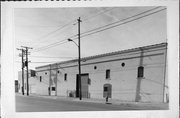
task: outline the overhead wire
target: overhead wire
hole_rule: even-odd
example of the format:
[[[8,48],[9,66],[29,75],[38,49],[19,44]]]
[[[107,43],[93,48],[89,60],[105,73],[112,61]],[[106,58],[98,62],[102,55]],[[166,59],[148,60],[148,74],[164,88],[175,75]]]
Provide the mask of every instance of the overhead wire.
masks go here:
[[[108,10],[101,11],[96,14],[84,19],[83,18],[83,22],[87,21],[88,20],[96,17],[100,15],[109,11],[113,10],[115,8],[110,8],[112,9],[106,9]],[[63,40],[59,41],[54,43],[59,43],[65,41]],[[76,36],[78,35],[74,35],[69,38],[77,37]],[[48,45],[48,46],[52,46],[50,45],[52,44]],[[54,33],[53,31],[52,33]],[[75,25],[75,24],[74,23],[74,25]],[[56,30],[55,31],[56,33]],[[57,31],[58,31],[58,30],[57,29]],[[48,35],[48,34],[47,33],[47,35]],[[65,40],[66,40],[66,39],[65,38]],[[43,49],[43,48],[42,47],[42,49]]]
[[[55,63],[59,61],[53,61],[51,62],[28,62],[31,63]],[[21,63],[23,62],[17,61],[15,62],[17,63]]]
[[[100,15],[110,11],[116,8],[109,8],[111,9],[107,9],[103,11],[101,11],[95,14],[84,19],[83,20],[84,23],[86,21],[92,19]]]
[[[147,16],[149,16],[156,13],[166,9],[165,7],[164,9],[162,9],[160,10],[146,15],[133,19],[119,24],[111,26],[107,28],[101,29],[97,31],[87,34],[81,36],[82,39],[84,37],[87,36],[101,32],[107,30],[121,25],[126,24],[130,22],[138,20]]]
[[[36,39],[36,40],[40,41],[44,38],[46,38],[56,32],[63,29],[71,24],[72,24],[76,21],[74,20],[71,21],[64,25],[58,28],[57,29],[50,32],[45,35],[42,36]],[[40,43],[39,41],[38,44]],[[36,42],[35,44],[37,45]],[[34,45],[34,44],[33,43],[33,45]]]
[[[139,13],[135,15],[133,15],[129,17],[122,19],[119,20],[115,22],[102,26],[88,31],[81,33],[81,35],[85,34],[89,32],[93,32],[92,31],[100,29],[105,27],[110,26],[117,23],[130,19],[135,17],[149,12],[157,9],[161,7],[156,7],[154,8],[153,8],[149,10]]]
[[[89,30],[82,33],[81,32],[81,36],[85,34],[93,31],[101,29],[105,27],[112,26],[110,25],[116,24],[123,21],[130,19],[135,17],[149,12],[155,10],[159,8],[161,8],[161,6],[160,6],[153,8],[149,10],[145,11],[135,15],[133,15],[129,17],[122,19],[121,19],[117,21],[103,26]],[[105,12],[112,10],[113,9],[110,9]],[[105,13],[104,11],[103,13]],[[73,38],[72,36],[71,38]],[[91,17],[90,16],[90,18],[91,18]],[[86,20],[86,19],[85,18],[85,20]],[[84,23],[84,20],[83,21]],[[77,35],[76,34],[76,36],[77,36]],[[74,35],[74,37],[75,37],[75,36]],[[77,40],[77,37],[76,38]],[[83,37],[81,37],[81,38],[82,38]]]
[[[155,11],[145,15],[139,17],[125,22],[124,22],[121,21],[127,20],[132,18],[143,14],[149,12],[158,8],[159,8],[161,7],[158,7],[151,9],[135,15],[129,17],[124,19],[122,19],[113,23],[97,28],[81,33],[81,38],[97,33],[113,28],[118,26],[132,22],[145,17],[152,15],[161,11],[165,10],[166,8],[161,9],[157,11]],[[56,42],[46,46],[44,46],[36,50],[38,51],[35,52],[40,51],[43,49],[43,50],[53,47],[63,44],[68,42],[67,39],[63,39],[65,40],[62,40],[58,42]],[[76,35],[74,35],[69,38],[72,38],[74,39],[71,40],[75,40],[79,38],[78,37],[74,38],[73,37]],[[120,22],[121,22],[123,23],[118,24],[116,24]],[[64,41],[66,42],[61,42]],[[116,25],[113,25],[114,24]],[[108,26],[110,27],[107,27]],[[95,31],[96,30],[98,31]],[[89,33],[90,32],[92,33]],[[86,34],[87,33],[89,34]]]
[[[68,57],[64,56],[58,57],[46,56],[37,56],[31,55],[28,57],[39,58],[78,58],[76,57]],[[15,55],[18,57],[22,57],[23,56]]]

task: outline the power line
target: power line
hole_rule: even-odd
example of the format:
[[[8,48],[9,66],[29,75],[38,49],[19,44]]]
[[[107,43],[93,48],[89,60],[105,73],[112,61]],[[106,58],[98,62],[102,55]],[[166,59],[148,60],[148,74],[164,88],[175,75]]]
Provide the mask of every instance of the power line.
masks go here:
[[[57,63],[57,61],[53,62],[30,62],[33,63]]]
[[[121,19],[121,20],[107,25],[97,28],[81,33],[81,38],[97,33],[113,28],[118,26],[132,22],[148,16],[152,15],[161,11],[165,10],[166,8],[153,12],[150,13],[134,19],[124,22],[121,21],[124,20],[122,21],[129,19],[130,19],[139,15],[141,15],[147,12],[151,11],[155,9],[159,8],[161,7],[158,7],[154,8],[150,10],[148,10],[146,11],[135,15],[124,19]],[[65,39],[59,42],[66,41],[66,42],[61,43],[55,42],[57,43],[53,43],[49,45],[39,48],[38,51],[41,51],[43,48],[43,50],[53,47],[63,44],[68,42],[67,39]],[[76,38],[78,37],[74,38],[72,39],[74,40],[78,39]],[[93,33],[85,34],[89,32],[91,32]],[[119,24],[116,24],[120,22],[123,22]],[[75,36],[70,36],[72,37],[76,36],[74,35]],[[97,30],[99,31],[94,31]],[[116,25],[113,25],[114,24]],[[107,27],[108,26],[110,27]]]
[[[28,57],[39,58],[78,58],[76,57],[54,57],[42,56],[30,56]]]
[[[63,39],[65,40],[58,41],[54,43],[50,44],[46,46],[43,46],[34,50],[33,52],[38,52],[42,50],[47,48],[48,47],[52,48],[50,47],[54,46],[66,43],[68,42],[67,39]],[[69,38],[72,38],[76,36],[78,35],[74,35]]]
[[[101,11],[95,14],[84,19],[83,18],[83,22],[94,18],[102,14],[110,11],[116,8],[109,8],[111,9],[107,9],[103,11]]]
[[[51,44],[43,47],[41,47],[33,51],[32,53],[41,51],[42,50],[43,50],[53,47],[66,43],[68,42],[66,40],[68,39],[64,39],[64,40],[54,43]],[[64,41],[65,41],[65,42],[64,43]]]
[[[159,7],[155,7],[155,8],[142,12],[132,16],[122,19],[119,20],[115,22],[102,26],[88,31],[81,33],[81,35],[85,34],[89,32],[93,32],[92,31],[100,29],[105,27],[110,26],[114,24],[116,24],[123,21],[130,19],[143,14],[147,13],[156,9],[161,8]]]
[[[118,20],[118,21],[105,25],[91,30],[86,31],[82,33],[81,32],[81,36],[84,34],[95,31],[96,30],[102,29],[102,28],[110,26],[114,24],[116,24],[120,22],[125,21],[127,20],[135,17],[149,12],[155,10],[159,8],[161,8],[161,6],[157,7],[156,7],[146,11],[140,13],[126,18]],[[112,10],[111,8],[110,10]],[[108,9],[107,11],[109,11]],[[77,39],[76,37],[75,39]],[[86,20],[86,19],[85,18],[85,20]]]
[[[87,33],[90,32],[100,29],[104,27],[106,27],[120,22],[131,18],[145,13],[149,12],[158,8],[160,7],[156,7],[156,8],[151,9],[138,14],[132,16],[121,20],[115,22],[101,27],[90,30],[82,33],[80,34],[82,35]],[[67,43],[67,40],[65,39],[60,41],[59,41],[51,44],[44,47],[40,47],[38,50],[46,49],[47,47],[47,49],[51,47],[51,46],[55,46],[60,44],[59,43],[61,44],[61,42],[66,41]],[[77,35],[73,35],[75,36],[71,36],[70,38],[76,37]],[[78,38],[74,38],[76,39]],[[62,44],[64,44],[63,42]],[[46,47],[46,48],[45,49],[45,47]],[[37,51],[36,50],[36,52],[37,52]]]
[[[35,40],[43,40],[41,39],[46,38],[50,35],[58,31],[63,29],[71,24],[73,24],[73,23],[75,20],[72,21],[66,24],[61,27],[56,29],[57,30],[54,30],[43,36]],[[39,44],[39,43],[38,42],[38,44]],[[36,45],[37,45],[37,44],[36,43]]]
[[[140,19],[151,15],[157,13],[166,9],[165,7],[164,9],[162,9],[160,10],[146,15],[133,19],[119,24],[111,26],[107,28],[102,29],[95,32],[90,33],[82,36],[80,37],[82,38],[86,36],[94,34],[100,32],[113,28],[121,25],[126,24],[130,22],[135,21]],[[96,29],[95,28],[95,30],[96,30]]]
[[[83,21],[85,21],[96,17],[99,16],[99,15],[112,10],[113,9],[115,8],[110,8],[112,9],[106,9],[108,10],[101,11],[98,13],[89,17],[84,19]],[[62,29],[70,24],[71,23],[67,23],[67,24],[63,26],[60,28],[58,28],[58,29],[47,34],[40,38],[46,37],[51,34],[57,32],[57,31]],[[78,35],[75,35],[70,38],[72,38],[73,37]],[[47,27],[47,26],[43,26],[46,27]],[[38,39],[40,39],[39,37]],[[74,23],[74,25],[75,25],[75,24]],[[49,27],[50,26],[48,26],[48,27]]]
[[[28,62],[31,63],[57,63],[57,61],[53,61],[55,62]],[[20,61],[16,61],[16,63],[22,63]]]

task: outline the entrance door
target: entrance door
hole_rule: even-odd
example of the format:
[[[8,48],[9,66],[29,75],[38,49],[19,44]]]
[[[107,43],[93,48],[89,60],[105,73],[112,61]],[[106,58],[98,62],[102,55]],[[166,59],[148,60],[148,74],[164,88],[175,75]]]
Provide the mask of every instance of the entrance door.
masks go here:
[[[103,97],[106,98],[106,97],[111,98],[112,90],[112,85],[110,84],[104,84],[103,89]]]
[[[81,90],[82,98],[88,98],[88,81],[89,75],[87,74],[81,74]],[[76,97],[79,97],[79,89],[80,91],[79,86],[79,79],[77,74],[76,79]]]

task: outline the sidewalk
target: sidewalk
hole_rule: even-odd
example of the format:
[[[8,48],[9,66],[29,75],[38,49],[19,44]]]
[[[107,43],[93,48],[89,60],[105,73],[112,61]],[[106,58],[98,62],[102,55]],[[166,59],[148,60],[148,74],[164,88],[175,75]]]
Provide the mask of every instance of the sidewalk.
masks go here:
[[[151,107],[155,108],[164,109],[164,110],[168,109],[168,104],[166,103],[155,103],[139,102],[134,102],[118,100],[113,99],[109,99],[107,103],[106,104],[106,100],[104,99],[88,98],[82,98],[82,100],[79,100],[79,98],[70,97],[58,96],[53,96],[43,95],[31,94],[28,96],[33,97],[38,97],[50,99],[62,100],[67,101],[83,102],[98,103],[102,104],[115,105],[130,106],[144,107],[147,108],[147,107]],[[22,95],[18,93],[17,95],[23,96]]]

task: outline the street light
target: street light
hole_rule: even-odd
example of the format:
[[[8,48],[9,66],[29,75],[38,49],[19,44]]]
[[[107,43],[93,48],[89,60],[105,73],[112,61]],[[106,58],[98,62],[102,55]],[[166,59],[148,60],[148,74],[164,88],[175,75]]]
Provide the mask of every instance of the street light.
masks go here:
[[[71,39],[67,39],[68,41],[72,41],[73,42],[79,47],[79,46],[75,41]]]
[[[80,40],[79,42],[79,46],[74,40],[70,39],[66,39],[69,41],[71,41],[75,43],[78,47],[78,52],[79,56],[78,61],[79,73],[79,77],[78,75],[79,79],[79,97],[80,101],[82,99],[82,95],[81,92],[82,94],[81,89],[81,65],[80,60],[81,62],[80,51]]]

